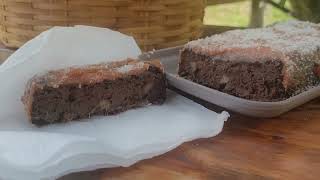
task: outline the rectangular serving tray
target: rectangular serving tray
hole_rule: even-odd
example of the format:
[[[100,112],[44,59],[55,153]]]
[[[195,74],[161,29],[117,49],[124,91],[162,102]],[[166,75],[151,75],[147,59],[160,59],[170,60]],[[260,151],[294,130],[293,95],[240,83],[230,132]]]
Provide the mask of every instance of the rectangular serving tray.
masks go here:
[[[289,111],[294,108],[299,106],[315,98],[320,96],[320,86],[312,88],[295,96],[282,101],[274,102],[262,102],[243,99],[206,87],[185,79],[178,76],[177,73],[180,50],[181,50],[182,46],[178,46],[180,47],[169,48],[142,54],[139,58],[143,60],[158,59],[163,63],[168,81],[170,85],[182,91],[214,104],[235,112],[246,115],[250,116],[257,117],[269,118],[278,116]]]

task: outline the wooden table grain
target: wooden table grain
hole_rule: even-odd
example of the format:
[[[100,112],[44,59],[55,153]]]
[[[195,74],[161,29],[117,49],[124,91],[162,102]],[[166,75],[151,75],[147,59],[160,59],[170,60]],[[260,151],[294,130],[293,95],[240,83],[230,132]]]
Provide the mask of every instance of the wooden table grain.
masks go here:
[[[62,177],[60,180],[105,180],[109,179],[122,180],[139,180],[143,179],[162,180],[183,180],[240,179],[316,179],[320,179],[320,97],[279,117],[270,119],[262,119],[243,116],[235,113],[231,113],[231,117],[226,124],[222,133],[215,137],[207,139],[202,139],[186,143],[180,146],[176,149],[163,155],[147,160],[142,161],[128,168],[118,168],[104,169],[88,172],[76,173]],[[188,95],[187,96],[209,108],[218,112],[223,109]]]

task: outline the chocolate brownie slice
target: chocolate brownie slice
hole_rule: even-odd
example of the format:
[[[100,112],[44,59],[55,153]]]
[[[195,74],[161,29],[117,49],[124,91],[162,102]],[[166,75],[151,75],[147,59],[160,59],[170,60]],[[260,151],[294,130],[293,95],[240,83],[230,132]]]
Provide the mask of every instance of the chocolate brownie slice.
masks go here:
[[[180,76],[211,88],[242,98],[260,101],[276,101],[283,100],[309,88],[320,84],[320,25],[293,20],[291,21],[280,23],[265,28],[241,30],[235,30],[203,39],[192,41],[185,45],[181,53],[178,72]]]
[[[162,66],[159,61],[151,61],[145,62],[128,59],[129,60],[105,64],[92,65],[80,67],[73,67],[49,72],[43,75],[37,75],[29,81],[22,100],[29,118],[32,123],[39,126],[53,123],[64,122],[86,118],[95,115],[109,115],[124,111],[131,108],[151,104],[161,104],[165,101],[166,95],[166,82],[164,72]]]

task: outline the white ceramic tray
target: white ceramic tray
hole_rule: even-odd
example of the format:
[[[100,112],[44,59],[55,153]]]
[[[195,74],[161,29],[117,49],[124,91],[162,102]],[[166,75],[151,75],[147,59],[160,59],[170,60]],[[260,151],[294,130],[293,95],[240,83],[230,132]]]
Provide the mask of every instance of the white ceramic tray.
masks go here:
[[[275,102],[265,102],[253,101],[240,98],[206,87],[185,79],[178,76],[177,73],[179,54],[181,47],[176,47],[172,48],[164,49],[144,54],[139,57],[144,60],[153,59],[160,59],[164,66],[167,78],[170,85],[187,93],[195,96],[199,98],[232,111],[242,114],[255,117],[274,117],[278,116],[315,98],[320,96],[320,87],[315,87],[308,90],[304,92],[283,101]]]

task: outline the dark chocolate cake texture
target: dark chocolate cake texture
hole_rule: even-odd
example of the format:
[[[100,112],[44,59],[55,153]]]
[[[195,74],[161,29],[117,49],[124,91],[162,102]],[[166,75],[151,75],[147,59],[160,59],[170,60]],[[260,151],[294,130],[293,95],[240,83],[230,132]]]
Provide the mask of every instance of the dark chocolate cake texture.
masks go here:
[[[242,98],[259,101],[278,101],[286,99],[310,88],[319,85],[320,81],[320,25],[307,22],[293,20],[286,22],[280,23],[264,28],[240,30],[235,30],[205,38],[189,42],[182,51],[179,66],[178,74],[185,78],[205,86]]]
[[[151,104],[161,104],[165,101],[166,95],[166,82],[163,67],[159,61],[151,61],[145,62],[128,59],[129,60],[105,64],[92,65],[81,67],[73,67],[49,72],[44,75],[37,75],[29,81],[22,100],[25,106],[25,109],[30,120],[34,124],[39,126],[53,123],[64,122],[86,118],[95,115],[109,115],[124,111],[131,108]]]

